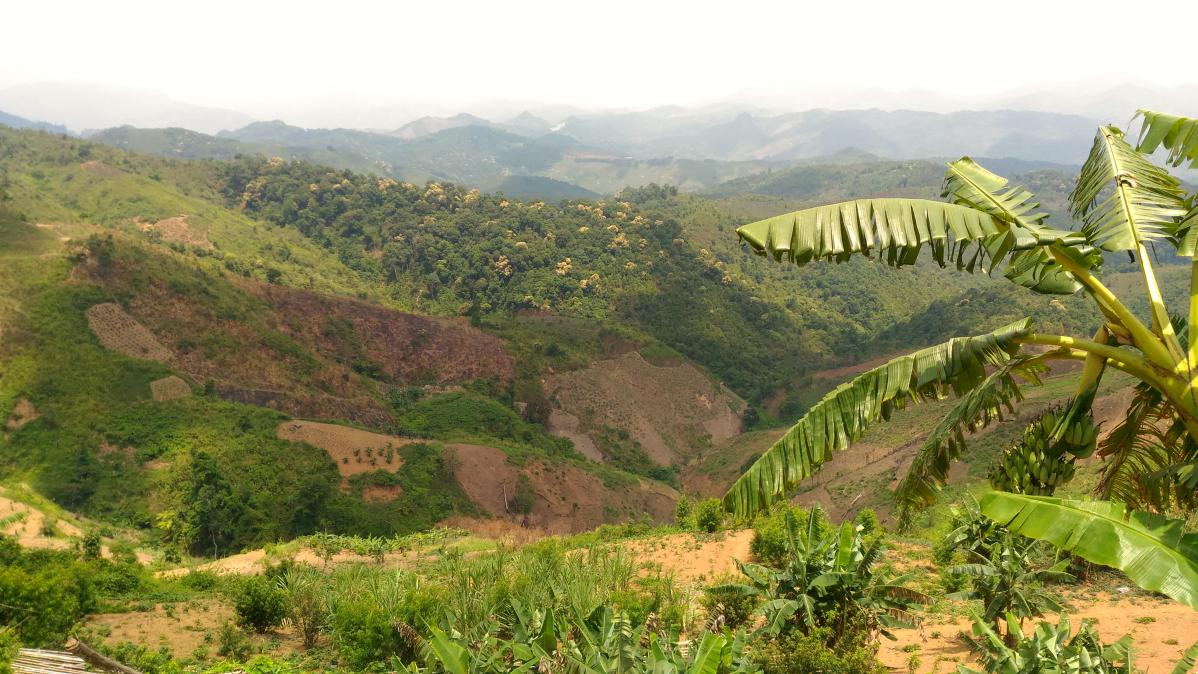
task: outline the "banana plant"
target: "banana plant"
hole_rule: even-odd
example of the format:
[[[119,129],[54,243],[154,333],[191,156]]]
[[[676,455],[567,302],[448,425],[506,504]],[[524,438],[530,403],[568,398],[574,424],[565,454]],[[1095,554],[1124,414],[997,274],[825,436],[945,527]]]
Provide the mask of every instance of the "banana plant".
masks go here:
[[[783,498],[837,452],[857,440],[872,423],[887,419],[894,408],[953,395],[958,399],[917,452],[896,493],[904,514],[931,501],[946,481],[951,462],[960,458],[966,435],[1000,418],[1022,399],[1021,386],[1038,384],[1038,374],[1049,361],[1074,360],[1083,363],[1072,399],[1041,438],[1065,465],[1082,456],[1067,454],[1072,445],[1092,452],[1092,444],[1072,442],[1089,436],[1090,407],[1104,372],[1111,368],[1130,374],[1152,393],[1180,437],[1179,446],[1153,473],[1123,477],[1198,488],[1198,226],[1198,195],[1186,193],[1179,181],[1151,160],[1151,153],[1165,147],[1170,165],[1198,161],[1198,120],[1141,110],[1138,142],[1111,124],[1100,127],[1069,199],[1073,226],[1053,227],[1032,194],[966,157],[949,164],[942,193],[947,202],[918,199],[861,199],[788,213],[739,227],[737,234],[754,253],[798,265],[864,256],[895,268],[913,264],[925,250],[937,264],[972,273],[998,273],[1030,292],[1061,295],[1084,292],[1101,314],[1092,336],[1041,333],[1027,319],[980,335],[962,337],[900,357],[840,385],[820,400],[740,477],[723,498],[727,510],[744,515],[756,512]],[[1148,248],[1171,246],[1178,256],[1192,258],[1185,337],[1175,330]],[[1101,264],[1105,253],[1129,254],[1137,261],[1149,312],[1144,322],[1102,281]],[[1002,487],[1031,492],[1030,457],[1042,451],[1033,446],[1014,461],[1015,477]],[[1058,481],[1071,470],[1054,464]]]
[[[1061,612],[1065,608],[1058,596],[1046,588],[1047,582],[1072,580],[1072,576],[1066,572],[1069,559],[1060,560],[1048,568],[1039,568],[1033,561],[1034,541],[1001,531],[996,541],[986,549],[967,551],[969,562],[945,568],[946,573],[962,575],[970,580],[971,589],[949,594],[950,599],[979,599],[983,605],[982,619],[995,623],[995,630],[1003,630],[1000,619],[1005,623],[1005,634],[1012,637],[1013,620],[1040,616],[1048,612]]]
[[[650,622],[635,626],[626,616],[601,606],[583,620],[566,620],[555,616],[553,610],[520,612],[510,637],[500,637],[495,630],[474,639],[429,626],[429,638],[423,640],[423,661],[414,663],[391,662],[394,670],[414,674],[531,674],[537,672],[569,672],[579,674],[732,674],[750,671],[748,658],[743,657],[746,643],[743,633],[703,633],[693,641],[682,641],[677,634],[660,635]]]
[[[1128,511],[1121,503],[1105,501],[1086,501],[1000,492],[988,492],[981,500],[981,510],[985,515],[1014,533],[1049,542],[1062,550],[1075,554],[1095,563],[1123,570],[1132,581],[1146,589],[1165,594],[1180,602],[1198,610],[1198,534],[1185,532],[1184,521],[1144,512]]]
[[[1067,672],[1073,674],[1130,674],[1135,671],[1132,665],[1131,638],[1127,634],[1112,644],[1103,644],[1090,623],[1084,623],[1077,633],[1072,633],[1067,615],[1062,617],[1057,625],[1041,621],[1030,634],[1024,634],[1015,615],[1009,615],[1008,619],[1013,639],[1003,639],[987,621],[975,617],[971,642],[988,672],[995,674],[1030,674],[1042,672]],[[964,665],[958,665],[959,674],[979,674],[983,673]]]
[[[911,612],[916,605],[931,602],[927,596],[905,586],[909,576],[892,577],[875,568],[883,553],[882,539],[865,540],[860,527],[848,520],[834,530],[821,527],[821,510],[816,505],[801,523],[789,510],[785,516],[787,557],[780,569],[736,560],[747,582],[720,586],[715,589],[757,596],[763,600],[759,611],[764,619],[754,636],[776,637],[796,629],[806,635],[816,628],[829,627],[834,640],[853,632],[850,628],[859,625],[891,638],[889,629],[900,626],[911,626],[918,621]]]

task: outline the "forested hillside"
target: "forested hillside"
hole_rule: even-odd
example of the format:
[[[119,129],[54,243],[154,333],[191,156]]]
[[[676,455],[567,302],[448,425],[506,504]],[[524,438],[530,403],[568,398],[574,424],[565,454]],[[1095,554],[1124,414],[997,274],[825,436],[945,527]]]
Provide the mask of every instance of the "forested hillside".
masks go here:
[[[601,200],[525,201],[440,182],[411,183],[304,162],[241,156],[221,161],[164,160],[37,132],[4,131],[2,160],[5,216],[14,241],[28,241],[28,250],[10,247],[14,266],[38,271],[10,276],[5,347],[6,368],[5,405],[28,401],[41,415],[6,441],[39,487],[61,503],[145,526],[175,498],[152,487],[193,463],[159,460],[180,435],[213,433],[175,407],[199,408],[231,425],[246,413],[248,437],[218,431],[208,452],[234,494],[254,471],[234,449],[256,437],[258,465],[272,465],[287,446],[273,431],[283,417],[336,419],[425,440],[501,447],[510,455],[581,466],[613,486],[644,478],[679,487],[678,470],[751,427],[794,419],[833,382],[821,372],[948,336],[975,333],[1029,314],[1043,326],[1086,330],[1096,316],[1075,298],[1038,299],[981,274],[946,273],[925,262],[902,272],[865,261],[805,269],[762,264],[730,235],[734,227],[759,216],[855,194],[934,196],[940,173],[935,162],[844,162],[773,171],[698,197],[653,184]],[[408,501],[342,501],[346,482],[316,454],[300,474],[324,486],[294,487],[319,499],[282,517],[266,515],[291,492],[282,484],[260,492],[243,529],[222,547],[327,527],[352,531],[376,531],[381,514]],[[651,386],[679,387],[716,408],[689,410],[676,401],[664,415],[620,406],[636,385],[625,374],[637,362],[657,379]],[[145,352],[114,353],[95,324],[96,305],[117,307],[104,316],[146,331]],[[407,529],[476,506],[448,480],[439,509],[404,519]],[[1044,168],[1023,176],[1056,211],[1069,178]],[[184,402],[146,400],[151,382],[181,375],[187,386]],[[72,379],[70,371],[102,372],[137,361],[134,380],[97,374],[95,379]],[[130,475],[154,497],[114,498]],[[240,405],[268,406],[274,415],[240,411]]]

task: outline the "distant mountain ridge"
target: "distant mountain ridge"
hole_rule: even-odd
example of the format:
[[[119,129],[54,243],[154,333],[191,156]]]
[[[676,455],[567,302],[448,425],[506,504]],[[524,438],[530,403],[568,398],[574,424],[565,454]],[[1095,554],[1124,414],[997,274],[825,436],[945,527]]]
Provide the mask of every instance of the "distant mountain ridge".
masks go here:
[[[240,128],[254,120],[248,115],[235,111],[180,102],[158,92],[110,86],[54,82],[13,86],[0,91],[0,109],[26,118],[46,120],[62,125],[76,132],[127,125],[143,127],[179,127],[210,134],[226,129]]]
[[[0,125],[18,129],[33,129],[46,131],[54,133],[68,133],[68,129],[62,125],[39,121],[30,120],[25,118],[10,114],[0,110]]]
[[[611,116],[567,119],[559,132],[588,143],[623,151],[639,158],[670,156],[696,159],[784,161],[831,155],[851,147],[891,159],[960,155],[972,153],[1071,164],[1083,161],[1096,125],[1093,119],[1074,115],[1007,110],[940,113],[904,110],[890,111],[874,110],[817,110],[769,116],[745,112],[717,117],[662,116],[651,112]]]

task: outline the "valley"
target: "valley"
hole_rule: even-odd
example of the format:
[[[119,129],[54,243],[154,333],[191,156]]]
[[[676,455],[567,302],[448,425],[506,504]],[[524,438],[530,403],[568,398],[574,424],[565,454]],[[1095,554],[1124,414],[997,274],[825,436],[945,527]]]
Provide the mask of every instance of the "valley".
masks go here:
[[[945,270],[926,257],[893,267],[862,258],[809,267],[769,264],[735,236],[736,227],[778,213],[851,198],[935,198],[942,190],[941,161],[884,158],[827,143],[828,156],[811,154],[819,137],[933,122],[899,115],[811,115],[793,119],[741,116],[725,122],[759,129],[762,148],[710,147],[692,158],[653,159],[698,144],[692,135],[653,142],[579,118],[564,123],[582,142],[560,138],[530,115],[507,124],[429,118],[391,132],[301,129],[267,122],[212,136],[184,130],[110,129],[82,139],[52,131],[0,128],[0,538],[4,563],[47,584],[79,588],[61,625],[46,617],[35,637],[47,645],[70,633],[145,672],[205,671],[231,663],[292,671],[370,671],[427,661],[436,624],[486,644],[536,625],[562,643],[620,613],[673,648],[768,625],[730,585],[754,576],[742,563],[781,563],[786,518],[811,518],[806,542],[825,534],[902,583],[895,613],[922,612],[889,643],[871,637],[839,651],[806,634],[791,649],[848,671],[943,671],[980,660],[959,638],[985,603],[961,594],[964,553],[940,547],[1030,423],[1074,398],[1079,364],[1030,369],[993,424],[971,423],[934,503],[906,520],[894,493],[933,437],[933,421],[959,408],[947,384],[909,394],[922,403],[892,410],[767,511],[750,517],[719,501],[791,425],[862,375],[913,349],[1031,318],[1038,331],[1091,334],[1104,318],[1084,294],[1027,294],[991,269]],[[1131,632],[1154,669],[1178,660],[1195,617],[1111,570],[1072,565],[1062,589],[1107,642]],[[1066,221],[1074,167],[1023,152],[1032,159],[998,161],[1036,189],[1053,221]],[[1125,419],[1137,379],[1113,368],[1095,385],[1092,416],[1101,442]],[[995,136],[982,152],[1017,142],[992,129],[1027,119],[958,117],[959,133]],[[1110,464],[1098,457],[1079,459],[1067,496],[1090,495]],[[1163,254],[1157,268],[1171,306],[1182,306],[1186,264]],[[1140,286],[1136,268],[1110,254],[1103,280],[1123,296]],[[290,612],[255,625],[246,603],[285,598]],[[1071,141],[1077,119],[1055,119],[1046,136]],[[553,180],[527,192],[502,189],[505,180]],[[947,145],[887,152],[932,157],[955,147]],[[1151,315],[1151,303],[1129,299],[1129,313]],[[1171,624],[1168,633],[1143,628],[1155,619]],[[889,551],[865,552],[885,533]],[[827,433],[855,434],[840,420]],[[687,133],[710,135],[710,119]]]

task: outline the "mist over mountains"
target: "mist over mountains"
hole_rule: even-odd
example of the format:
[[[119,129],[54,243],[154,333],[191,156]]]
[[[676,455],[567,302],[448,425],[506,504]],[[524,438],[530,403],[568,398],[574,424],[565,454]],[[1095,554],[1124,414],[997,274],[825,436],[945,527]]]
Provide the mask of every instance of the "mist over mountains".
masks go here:
[[[894,160],[978,156],[1064,165],[1081,164],[1097,123],[1127,124],[1137,104],[1166,110],[1189,108],[1198,98],[1198,86],[1166,87],[1129,82],[1106,89],[1067,85],[1054,88],[1028,88],[981,99],[961,99],[919,91],[895,92],[855,90],[813,92],[805,97],[746,92],[742,100],[697,107],[665,106],[642,110],[587,110],[558,106],[482,103],[452,114],[415,114],[430,107],[416,103],[387,107],[348,102],[337,111],[299,106],[281,120],[261,121],[241,112],[180,102],[160,93],[90,85],[42,83],[0,89],[0,124],[74,133],[129,150],[171,157],[225,159],[241,154],[280,156],[411,181],[442,180],[518,196],[565,198],[607,193],[652,182],[670,183],[689,191],[708,189],[719,183],[805,161],[848,156]]]

